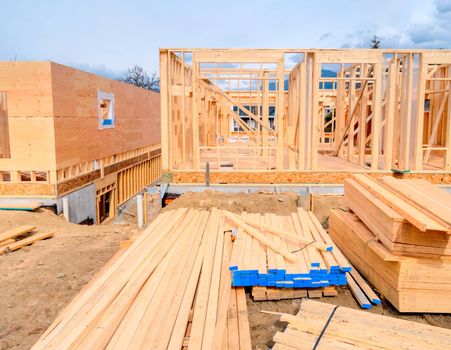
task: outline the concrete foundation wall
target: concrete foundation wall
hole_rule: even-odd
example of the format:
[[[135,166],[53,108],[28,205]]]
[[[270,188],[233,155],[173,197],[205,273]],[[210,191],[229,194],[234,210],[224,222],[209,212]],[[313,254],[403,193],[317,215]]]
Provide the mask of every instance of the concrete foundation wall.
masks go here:
[[[63,210],[65,216],[67,220],[73,223],[77,224],[88,219],[92,219],[96,222],[96,189],[94,184],[92,184],[71,193],[63,197]],[[65,203],[67,200],[67,208],[65,208]]]

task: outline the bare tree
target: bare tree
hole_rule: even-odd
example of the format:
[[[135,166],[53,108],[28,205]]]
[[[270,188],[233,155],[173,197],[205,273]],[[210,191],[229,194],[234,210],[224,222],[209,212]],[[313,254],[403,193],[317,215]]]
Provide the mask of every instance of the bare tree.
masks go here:
[[[156,92],[160,92],[160,80],[156,72],[152,73],[150,77],[144,70],[141,66],[136,65],[132,68],[129,68],[126,77],[120,80],[132,85]]]
[[[370,48],[372,49],[376,49],[380,48],[381,41],[380,38],[375,35],[374,35],[372,39],[371,40]]]

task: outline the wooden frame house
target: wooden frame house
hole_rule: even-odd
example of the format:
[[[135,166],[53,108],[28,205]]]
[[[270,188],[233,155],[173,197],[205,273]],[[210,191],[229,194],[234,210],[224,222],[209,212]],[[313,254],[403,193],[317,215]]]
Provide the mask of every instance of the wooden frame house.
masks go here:
[[[62,199],[67,196],[72,217],[71,221],[78,222],[87,217],[99,222],[112,218],[117,207],[161,176],[160,124],[160,94],[51,62],[0,62],[0,200],[25,200],[34,199],[51,204],[57,204],[58,211],[62,210]]]
[[[162,132],[162,170],[172,175],[172,181],[185,183],[204,182],[207,165],[210,181],[214,183],[339,183],[351,172],[362,172],[374,174],[403,174],[407,177],[422,177],[434,182],[451,183],[451,103],[449,98],[451,78],[451,51],[446,50],[316,49],[192,49],[160,49]]]

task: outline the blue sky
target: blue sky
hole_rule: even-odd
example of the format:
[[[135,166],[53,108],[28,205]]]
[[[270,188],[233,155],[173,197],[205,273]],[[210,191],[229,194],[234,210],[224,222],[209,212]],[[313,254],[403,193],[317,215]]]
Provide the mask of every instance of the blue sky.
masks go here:
[[[219,47],[254,48],[367,47],[371,37],[375,34],[381,38],[383,48],[451,48],[451,0],[380,0],[376,1],[334,0],[300,1],[290,0],[216,0],[204,1],[112,0],[108,1],[98,0],[0,0],[0,60],[50,60],[113,77],[123,74],[128,67],[139,64],[149,72],[158,71],[158,48],[163,47]]]

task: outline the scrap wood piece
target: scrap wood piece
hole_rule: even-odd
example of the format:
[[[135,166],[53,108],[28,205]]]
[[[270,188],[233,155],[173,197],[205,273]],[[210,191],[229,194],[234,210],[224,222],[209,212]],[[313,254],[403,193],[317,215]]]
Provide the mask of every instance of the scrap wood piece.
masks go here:
[[[323,251],[333,251],[333,245],[329,244],[325,244],[317,241],[313,241],[299,235],[294,234],[284,230],[256,221],[249,218],[248,217],[244,218],[227,211],[227,215],[233,215],[236,217],[240,218],[243,222],[260,230],[272,233],[281,236],[285,236],[309,245]]]
[[[289,323],[284,333],[288,335],[284,340],[274,337],[276,344],[284,344],[287,339],[292,340],[287,344],[297,349],[311,349],[315,344],[319,343],[322,350],[350,349],[432,349],[446,349],[451,347],[451,330],[442,328],[362,311],[341,306],[337,307],[333,305],[311,300],[303,300],[300,306],[300,310],[297,315],[269,312],[271,314],[279,315],[281,321]]]
[[[365,309],[369,309],[373,306],[372,305],[370,301],[357,283],[353,278],[353,276],[348,273],[347,283],[349,288],[361,307]]]
[[[45,233],[38,233],[33,235],[29,237],[18,241],[9,245],[5,246],[0,249],[0,255],[8,251],[14,251],[28,245],[32,244],[37,241],[46,239],[52,237],[54,234],[54,232],[49,232]]]
[[[0,242],[0,248],[5,247],[11,244],[16,242],[16,240],[14,239],[10,239],[6,240],[2,242]]]
[[[383,202],[403,216],[413,225],[421,231],[432,230],[447,232],[449,227],[444,226],[429,216],[424,212],[407,202],[401,199],[395,194],[375,180],[368,176],[363,174],[353,174],[353,178],[361,185],[372,193]]]
[[[375,305],[379,305],[381,302],[380,298],[377,296],[373,290],[363,278],[357,270],[353,267],[352,269],[349,273],[365,294],[370,301]]]
[[[240,218],[228,212],[224,211],[223,212],[226,218],[249,234],[260,242],[276,252],[280,254],[289,260],[294,262],[298,261],[298,256],[276,245],[265,237],[256,229],[252,227],[247,224]]]
[[[327,244],[332,245],[334,244],[332,239],[331,239],[329,235],[322,226],[317,217],[310,211],[308,213],[310,217],[311,221],[315,227],[317,231],[321,237]],[[351,267],[348,261],[339,249],[336,247],[331,253],[343,271],[350,271]]]
[[[6,231],[2,233],[0,233],[0,243],[19,236],[32,231],[37,228],[34,226],[28,225],[24,225]]]

